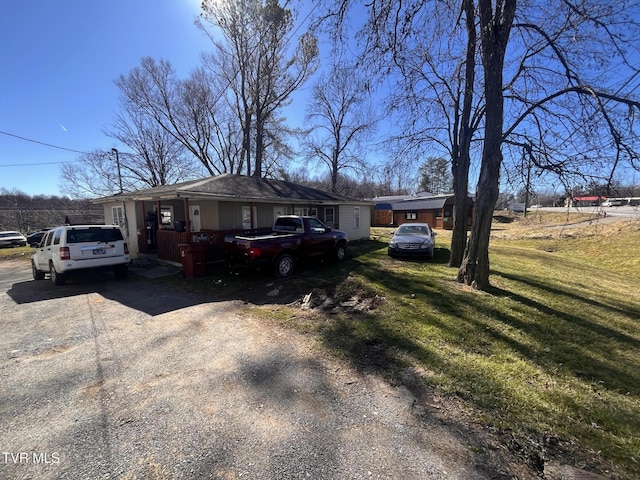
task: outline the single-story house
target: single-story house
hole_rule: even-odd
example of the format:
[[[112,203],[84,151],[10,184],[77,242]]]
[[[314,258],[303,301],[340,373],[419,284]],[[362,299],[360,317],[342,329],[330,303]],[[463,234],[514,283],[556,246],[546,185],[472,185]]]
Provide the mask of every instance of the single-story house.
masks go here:
[[[398,226],[404,223],[411,222],[427,223],[437,229],[453,229],[453,218],[454,194],[435,195],[422,193],[414,196],[394,196],[378,197],[371,199],[374,204],[371,222],[372,226]],[[468,226],[472,225],[473,215],[473,198],[469,196]]]
[[[156,252],[159,258],[179,262],[180,258],[179,244],[207,243],[209,257],[222,258],[224,235],[229,234],[245,234],[269,231],[278,216],[288,214],[315,216],[329,226],[344,231],[350,241],[369,238],[372,203],[284,181],[240,175],[224,174],[218,176],[118,194],[93,201],[104,208],[105,223],[120,225],[127,233],[130,253],[134,259],[139,253]]]

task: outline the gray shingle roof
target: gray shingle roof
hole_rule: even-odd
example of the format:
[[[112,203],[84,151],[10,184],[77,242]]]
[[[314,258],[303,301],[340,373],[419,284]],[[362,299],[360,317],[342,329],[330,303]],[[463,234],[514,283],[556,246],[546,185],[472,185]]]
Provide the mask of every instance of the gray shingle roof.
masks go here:
[[[441,209],[446,203],[447,199],[452,198],[449,196],[433,196],[435,197],[430,197],[413,200],[407,200],[396,202],[392,202],[392,210],[422,210]]]
[[[97,203],[111,201],[115,199],[150,200],[173,197],[207,198],[225,200],[231,200],[280,201],[330,203],[354,203],[361,204],[369,202],[292,183],[286,181],[231,174],[222,174],[222,175],[170,185],[161,186],[118,195],[97,200]]]

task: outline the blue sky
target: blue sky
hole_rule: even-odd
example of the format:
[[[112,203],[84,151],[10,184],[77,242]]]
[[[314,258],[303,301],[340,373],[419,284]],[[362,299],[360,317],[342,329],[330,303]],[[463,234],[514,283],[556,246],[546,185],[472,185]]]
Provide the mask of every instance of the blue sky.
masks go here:
[[[199,0],[113,0],[107,1],[65,0],[4,1],[0,18],[0,130],[0,182],[0,189],[16,189],[31,195],[58,195],[60,163],[77,161],[79,154],[42,145],[17,138],[12,135],[77,151],[108,150],[118,145],[102,132],[110,123],[119,107],[119,92],[113,81],[121,74],[127,74],[145,56],[168,59],[182,77],[199,64],[199,54],[210,46],[209,41],[193,23],[199,11]]]

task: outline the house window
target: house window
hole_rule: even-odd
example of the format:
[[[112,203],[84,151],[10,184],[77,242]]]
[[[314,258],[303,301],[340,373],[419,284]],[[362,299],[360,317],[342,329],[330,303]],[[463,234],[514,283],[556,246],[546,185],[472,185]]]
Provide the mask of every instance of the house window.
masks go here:
[[[406,219],[409,220],[416,220],[417,218],[417,213],[415,212],[406,212]]]
[[[243,229],[248,230],[256,227],[257,223],[257,207],[243,206],[242,209],[242,213]]]
[[[122,206],[118,206],[116,207],[112,207],[112,219],[113,219],[112,223],[113,225],[117,225],[121,228],[124,228],[125,226],[124,214],[124,210]]]
[[[333,225],[335,222],[335,213],[334,207],[327,207],[326,206],[325,211],[324,223],[328,225]]]
[[[301,207],[295,207],[294,210],[294,215],[305,216],[317,216],[317,209],[315,208]]]
[[[360,208],[358,207],[354,207],[354,225],[353,225],[355,229],[359,229],[360,227]]]
[[[159,223],[163,226],[173,226],[174,217],[173,206],[161,206],[160,209]]]

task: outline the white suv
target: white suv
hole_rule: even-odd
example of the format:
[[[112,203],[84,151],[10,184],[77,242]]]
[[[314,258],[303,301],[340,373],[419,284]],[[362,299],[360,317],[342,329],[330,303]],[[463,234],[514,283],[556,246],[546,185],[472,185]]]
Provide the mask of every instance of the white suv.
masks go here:
[[[112,268],[117,279],[126,278],[130,261],[128,246],[119,227],[114,225],[78,225],[56,227],[46,233],[32,258],[32,271],[34,280],[42,280],[48,272],[52,281],[56,285],[61,285],[65,283],[67,273],[79,270],[102,268]]]

